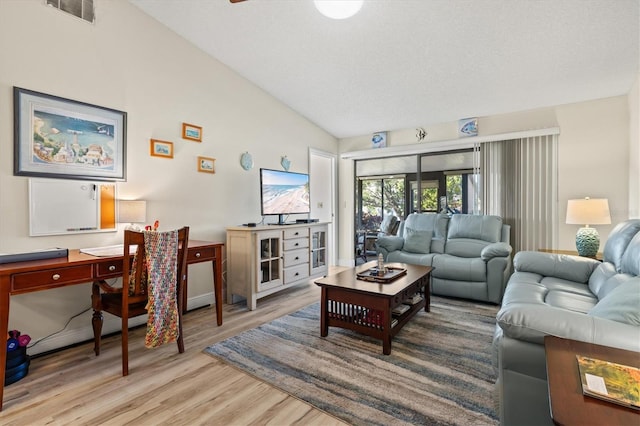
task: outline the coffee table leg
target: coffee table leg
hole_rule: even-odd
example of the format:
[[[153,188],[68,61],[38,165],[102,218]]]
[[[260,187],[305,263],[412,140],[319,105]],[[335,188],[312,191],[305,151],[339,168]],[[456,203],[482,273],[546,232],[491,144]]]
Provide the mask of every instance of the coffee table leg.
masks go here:
[[[383,354],[386,355],[390,355],[391,351],[391,337],[390,333],[385,333],[383,337]]]
[[[328,311],[327,292],[326,287],[322,287],[321,292],[321,312],[320,331],[321,337],[326,337],[328,334],[328,324],[327,317]]]
[[[430,272],[426,278],[425,277],[426,281],[423,287],[425,302],[425,312],[430,312],[430,307],[431,285],[431,275]]]

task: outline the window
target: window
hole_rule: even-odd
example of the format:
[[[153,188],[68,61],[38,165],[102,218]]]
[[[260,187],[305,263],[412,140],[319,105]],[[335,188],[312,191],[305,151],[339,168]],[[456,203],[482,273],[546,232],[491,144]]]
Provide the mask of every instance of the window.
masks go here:
[[[93,0],[46,0],[46,4],[67,13],[82,19],[93,24],[95,17]]]

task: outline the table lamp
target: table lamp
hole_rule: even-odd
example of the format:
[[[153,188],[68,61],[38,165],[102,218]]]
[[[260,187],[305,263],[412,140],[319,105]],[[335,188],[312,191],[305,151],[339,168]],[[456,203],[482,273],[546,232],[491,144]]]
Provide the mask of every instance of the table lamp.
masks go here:
[[[609,208],[607,199],[591,199],[587,197],[583,199],[568,200],[567,208],[566,223],[584,225],[578,231],[576,235],[576,247],[579,255],[587,257],[595,257],[599,248],[600,240],[597,230],[588,226],[590,225],[611,224]]]
[[[142,200],[119,200],[118,205],[118,222],[123,223],[130,222],[125,228],[127,230],[140,231],[143,229],[134,223],[144,223],[146,220],[146,201]]]

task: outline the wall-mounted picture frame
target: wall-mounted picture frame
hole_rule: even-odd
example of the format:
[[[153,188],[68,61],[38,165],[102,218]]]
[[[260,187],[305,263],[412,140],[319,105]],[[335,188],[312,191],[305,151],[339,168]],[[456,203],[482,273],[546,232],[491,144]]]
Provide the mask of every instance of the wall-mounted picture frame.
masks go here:
[[[168,141],[164,141],[155,139],[150,139],[150,155],[153,156],[168,158],[173,158],[173,143]]]
[[[126,136],[127,116],[126,112],[25,89],[14,86],[14,175],[53,178],[111,181],[122,181],[126,179]]]
[[[458,120],[458,135],[461,137],[478,136],[478,122],[477,118],[466,118]]]
[[[387,146],[387,132],[377,132],[372,135],[372,148],[383,148]]]
[[[182,123],[182,138],[193,141],[202,142],[202,127],[187,123]]]
[[[198,172],[201,172],[215,174],[215,158],[199,156],[197,157],[198,161],[198,165],[197,168]]]

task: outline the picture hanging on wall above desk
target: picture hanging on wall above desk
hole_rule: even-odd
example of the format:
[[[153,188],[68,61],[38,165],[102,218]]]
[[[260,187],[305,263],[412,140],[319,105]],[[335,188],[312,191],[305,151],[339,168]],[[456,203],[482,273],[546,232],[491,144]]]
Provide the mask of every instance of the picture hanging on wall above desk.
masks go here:
[[[111,181],[126,180],[126,126],[127,116],[125,112],[24,89],[14,86],[14,175],[56,178]]]
[[[55,179],[29,179],[30,231],[30,236],[38,236],[103,232],[113,232],[117,231],[116,212],[116,184],[105,182],[78,181]]]

